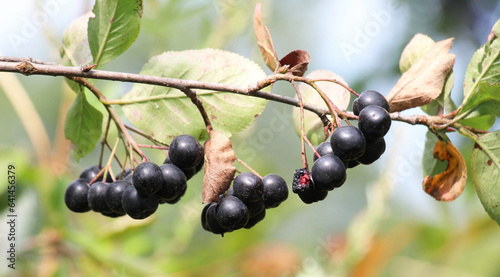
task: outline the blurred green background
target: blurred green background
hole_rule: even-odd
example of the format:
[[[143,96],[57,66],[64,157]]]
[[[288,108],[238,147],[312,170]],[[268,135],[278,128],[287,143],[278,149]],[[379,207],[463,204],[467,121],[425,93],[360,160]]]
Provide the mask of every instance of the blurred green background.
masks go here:
[[[470,181],[461,197],[451,203],[439,203],[422,191],[422,157],[426,128],[395,122],[387,138],[387,150],[382,159],[369,166],[361,166],[348,170],[348,179],[342,188],[332,191],[325,201],[307,206],[294,194],[276,209],[268,210],[266,218],[250,230],[240,230],[221,237],[204,231],[200,225],[202,177],[200,173],[188,182],[188,192],[177,205],[161,206],[153,217],[140,221],[127,218],[111,219],[92,213],[74,214],[65,207],[63,199],[65,188],[86,167],[98,163],[99,148],[76,164],[70,154],[71,146],[62,134],[65,113],[75,96],[61,77],[29,76],[0,73],[0,170],[5,173],[0,181],[0,214],[1,276],[455,276],[500,276],[497,260],[500,255],[500,228],[484,213]],[[456,53],[454,100],[460,103],[465,69],[474,51],[485,42],[492,26],[500,17],[500,4],[496,1],[409,0],[343,1],[291,1],[262,1],[264,22],[271,31],[279,57],[295,49],[306,49],[312,56],[309,70],[326,69],[341,75],[355,91],[374,89],[387,94],[400,76],[398,66],[399,56],[407,42],[418,32],[426,34],[436,41],[450,37],[456,38],[451,52]],[[252,17],[256,1],[228,0],[215,1],[145,0],[140,36],[130,49],[101,69],[137,73],[150,57],[169,50],[219,48],[238,53],[255,61],[265,69],[253,33]],[[58,62],[62,34],[70,22],[92,8],[93,1],[52,0],[48,1],[6,1],[0,11],[0,55],[35,58]],[[276,173],[284,177],[290,186],[294,169],[301,167],[300,144],[291,120],[291,106],[270,102],[266,110],[251,127],[231,138],[236,154],[263,175]],[[17,258],[15,271],[7,267],[7,173],[9,163],[16,166]],[[118,98],[131,88],[131,84],[96,81],[108,98]],[[469,161],[472,143],[452,134],[451,139]],[[277,83],[272,92],[292,96],[295,92],[289,83]],[[160,163],[165,156],[160,151],[149,151],[150,160]],[[411,109],[406,114],[422,113],[420,109]]]

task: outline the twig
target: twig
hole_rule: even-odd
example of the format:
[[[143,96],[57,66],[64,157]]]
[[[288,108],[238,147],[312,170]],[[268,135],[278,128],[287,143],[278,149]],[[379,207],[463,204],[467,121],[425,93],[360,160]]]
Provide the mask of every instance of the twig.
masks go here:
[[[241,164],[248,169],[253,173],[258,176],[258,177],[262,179],[262,176],[257,172],[253,169],[247,164],[240,159],[236,157],[234,158]]]
[[[203,103],[200,98],[198,98],[195,91],[191,89],[187,88],[181,90],[188,96],[198,109],[203,119],[206,126],[207,132],[210,132],[212,129],[212,125],[210,121],[210,119],[204,107],[203,108]]]

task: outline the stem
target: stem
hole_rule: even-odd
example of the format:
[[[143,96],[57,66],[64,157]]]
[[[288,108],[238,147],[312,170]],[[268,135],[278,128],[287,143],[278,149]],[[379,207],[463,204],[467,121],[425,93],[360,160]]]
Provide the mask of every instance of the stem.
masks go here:
[[[163,146],[151,145],[138,144],[137,143],[138,147],[144,148],[159,149],[164,150],[168,150],[168,147]]]
[[[253,169],[247,164],[240,159],[236,157],[234,158],[241,164],[248,169],[253,173],[258,176],[258,177],[262,179],[262,176],[257,172]]]
[[[305,136],[304,135],[304,139],[308,144],[314,153],[319,159],[321,156],[316,150],[316,149],[312,144],[309,139]]]
[[[302,96],[295,82],[295,81],[292,80],[291,82],[295,89],[299,101],[300,107],[301,130],[301,154],[302,158],[303,168],[308,168],[308,166],[306,154],[304,141],[305,133],[304,111],[303,105],[303,101]]]
[[[106,125],[105,132],[103,138],[101,142],[101,149],[100,154],[99,161],[98,165],[100,169],[102,166],[102,161],[104,153],[104,145],[107,144],[107,137],[110,125],[110,118],[109,116]]]
[[[116,180],[113,173],[111,168],[111,164],[120,140],[118,137],[117,139],[112,150],[106,165],[105,168],[104,176],[107,176],[108,170],[110,171],[110,175],[113,181],[117,181]],[[103,178],[104,180],[104,177]]]
[[[203,102],[197,96],[195,91],[191,89],[187,88],[182,90],[191,100],[195,105],[198,109],[203,119],[206,126],[207,132],[210,132],[212,129],[212,125],[210,121],[210,119],[206,111],[203,106]]]

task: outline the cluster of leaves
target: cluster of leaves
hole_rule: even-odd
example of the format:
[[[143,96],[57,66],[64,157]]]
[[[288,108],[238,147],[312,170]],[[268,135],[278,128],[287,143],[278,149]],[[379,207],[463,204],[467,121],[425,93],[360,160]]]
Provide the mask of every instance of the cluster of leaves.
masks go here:
[[[400,61],[402,76],[387,96],[394,119],[404,121],[397,112],[420,106],[428,116],[416,123],[427,125],[429,129],[424,157],[425,175],[423,189],[437,200],[448,201],[456,199],[463,191],[467,178],[467,168],[463,157],[450,141],[446,134],[454,130],[476,142],[470,169],[479,198],[489,215],[500,223],[499,192],[497,185],[500,175],[499,131],[488,132],[500,112],[500,23],[496,23],[488,40],[472,57],[465,76],[463,102],[457,107],[450,96],[454,80],[453,67],[456,55],[450,53],[453,39],[436,42],[424,35],[418,33],[404,49]],[[131,90],[113,103],[121,106],[126,118],[156,144],[167,146],[174,137],[181,134],[190,134],[202,141],[212,137],[211,130],[217,130],[218,142],[212,142],[227,153],[218,160],[213,153],[206,171],[216,172],[204,181],[204,202],[211,201],[227,189],[234,174],[234,155],[227,137],[246,128],[265,108],[267,100],[233,93],[228,91],[196,90],[196,96],[201,102],[212,125],[208,128],[199,108],[191,103],[193,99],[174,86],[154,86],[146,84],[135,84]],[[295,50],[279,59],[268,28],[263,24],[261,9],[257,4],[254,16],[254,30],[264,61],[277,79],[288,80],[294,84],[301,107],[294,108],[293,122],[302,142],[306,139],[314,145],[326,140],[331,130],[339,125],[341,120],[357,119],[347,111],[353,92],[341,77],[327,70],[314,71],[304,76],[311,58],[305,50]],[[135,41],[139,33],[143,7],[142,0],[96,1],[93,11],[74,21],[64,34],[61,52],[63,65],[85,67],[90,64],[98,68],[118,57]],[[229,86],[248,86],[269,78],[257,64],[237,54],[215,49],[203,49],[164,53],[153,57],[141,69],[140,75],[223,84]],[[97,101],[92,93],[70,81],[72,88],[77,92],[77,96],[67,115],[64,134],[76,145],[72,155],[78,160],[93,151],[102,135],[105,119],[105,106],[109,111],[110,105]],[[327,120],[302,108],[305,103],[328,109]],[[434,159],[449,161],[446,168],[442,171]],[[214,170],[223,164],[229,173]],[[221,177],[225,180],[221,186],[214,180]],[[128,152],[132,142],[124,139],[122,134]],[[264,90],[270,91],[272,82],[268,82]],[[294,80],[302,81],[296,87]]]

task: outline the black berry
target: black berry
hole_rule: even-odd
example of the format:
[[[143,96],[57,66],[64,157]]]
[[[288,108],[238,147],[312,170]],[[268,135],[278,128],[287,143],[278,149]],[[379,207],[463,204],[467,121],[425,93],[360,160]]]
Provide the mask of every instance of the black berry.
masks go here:
[[[295,194],[296,193],[303,191],[309,190],[310,186],[312,186],[312,183],[310,173],[308,169],[306,168],[302,168],[300,169],[296,169],[294,172],[294,176],[292,184],[292,190]]]
[[[160,167],[162,175],[163,180],[162,187],[155,193],[163,200],[169,201],[174,199],[182,193],[185,189],[187,185],[186,183],[187,179],[183,171],[176,166],[172,164],[162,164]]]
[[[315,188],[313,184],[309,190],[299,192],[298,195],[302,201],[306,204],[310,204],[316,202],[322,201],[323,200],[327,197],[328,193],[328,191]]]
[[[261,178],[251,172],[243,172],[237,176],[234,180],[233,185],[234,195],[244,202],[252,202],[257,201],[262,198],[264,190],[264,186]]]
[[[64,201],[69,210],[79,213],[90,211],[90,207],[89,207],[87,198],[89,186],[88,185],[88,180],[86,179],[79,178],[70,183],[65,192]]]
[[[343,126],[335,129],[332,134],[330,140],[331,146],[335,155],[344,161],[354,160],[362,156],[365,150],[366,145],[366,141],[364,137],[362,132],[357,128],[353,126]]]
[[[375,105],[380,107],[384,109],[388,112],[390,112],[390,107],[386,99],[383,95],[376,91],[372,90],[368,90],[363,92],[362,92],[359,97],[353,101],[353,112],[355,115],[359,115],[362,110],[366,107],[370,106],[371,105]]]
[[[391,120],[390,116],[388,112],[382,108],[378,106],[373,105],[365,108],[360,112],[359,117],[358,126],[367,141],[373,141],[381,138],[387,133],[390,128],[391,124]]]
[[[127,176],[131,175],[132,171],[130,168],[128,168],[122,172],[120,172],[116,175],[115,179],[118,180],[124,180]]]
[[[203,148],[199,143],[193,136],[189,135],[181,135],[174,138],[169,147],[168,156],[171,162],[175,165],[182,169],[187,168],[192,168],[196,166],[200,163],[203,158]]]
[[[123,210],[122,203],[121,201],[123,192],[127,187],[132,185],[132,184],[126,181],[122,180],[118,180],[118,181],[111,183],[108,188],[106,192],[106,200],[107,204],[111,211],[120,214],[125,214],[125,211]]]
[[[158,197],[155,195],[144,195],[138,192],[134,186],[128,186],[123,192],[121,200],[124,211],[132,218],[137,219],[143,219],[153,214],[157,210],[158,206]]]
[[[262,201],[262,197],[260,200],[254,202],[246,203],[245,204],[247,207],[249,215],[249,219],[250,218],[261,212],[261,211],[265,209],[265,205],[263,199]]]
[[[264,219],[266,214],[266,210],[264,208],[263,210],[252,217],[250,217],[247,223],[244,227],[245,229],[249,229],[255,226],[256,224]]]
[[[318,189],[323,190],[332,190],[337,187],[339,187],[345,182],[346,178],[346,169],[343,162],[337,157],[333,155],[326,155],[318,159],[313,165],[311,170],[311,174],[314,184]]]
[[[215,234],[223,234],[227,232],[231,232],[231,230],[229,230],[221,226],[217,219],[217,215],[216,213],[218,205],[218,204],[214,202],[214,203],[207,204],[206,208],[205,223],[206,230],[210,231]],[[203,224],[203,217],[202,219],[202,226]]]
[[[102,215],[108,217],[115,218],[123,216],[126,214],[125,212],[121,213],[116,212],[112,211],[104,211],[106,212],[101,212]]]
[[[133,173],[132,180],[133,178],[133,184],[139,193],[146,195],[150,195],[154,194],[159,190],[160,190],[163,184],[163,176],[161,170],[159,166],[152,162],[143,162],[136,167]]]
[[[318,145],[317,149],[316,147],[316,151],[320,156],[321,157],[327,155],[334,155],[334,153],[332,148],[330,142],[325,141]],[[313,162],[315,162],[319,157],[314,152],[313,158]]]
[[[285,180],[280,176],[276,174],[269,174],[262,178],[264,189],[263,199],[266,208],[274,208],[280,205],[284,201],[288,198],[288,187]]]
[[[221,227],[230,230],[236,230],[244,227],[247,223],[249,218],[249,214],[247,206],[236,196],[227,196],[222,198],[217,206],[216,212],[216,216],[217,220]]]
[[[384,138],[380,138],[380,139],[370,142],[368,142],[366,148],[365,152],[362,157],[361,157],[356,160],[360,163],[365,164],[370,164],[374,162],[379,159],[381,155],[385,152],[386,146]]]
[[[111,212],[111,211],[107,204],[106,195],[108,189],[108,185],[102,182],[95,182],[89,187],[87,198],[90,209],[96,212]]]
[[[82,172],[79,177],[80,178],[87,179],[89,182],[93,180],[102,169],[95,165],[96,166],[91,166],[85,169]],[[106,182],[111,182],[113,181],[111,176],[108,171],[108,173],[106,177]],[[96,179],[96,181],[102,181],[103,179],[103,174]]]

